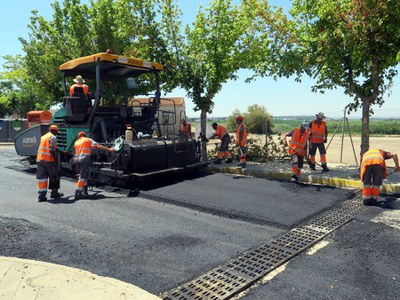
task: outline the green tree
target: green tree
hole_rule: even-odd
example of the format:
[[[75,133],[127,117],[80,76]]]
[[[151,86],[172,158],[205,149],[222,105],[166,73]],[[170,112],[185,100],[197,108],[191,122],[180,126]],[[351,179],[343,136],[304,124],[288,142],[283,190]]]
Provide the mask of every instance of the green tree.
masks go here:
[[[226,121],[226,127],[229,133],[230,132],[235,132],[237,127],[236,118],[238,115],[242,115],[242,114],[239,109],[235,109],[228,117]]]
[[[269,114],[264,106],[255,104],[248,107],[247,112],[243,114],[244,120],[245,125],[246,123],[247,130],[249,133],[260,134],[268,134],[272,133],[272,128],[274,127],[273,122],[273,117]]]
[[[62,2],[56,1],[52,4],[53,12],[53,19],[47,20],[34,10],[28,27],[29,39],[20,39],[26,54],[25,58],[27,73],[38,84],[38,91],[44,102],[53,104],[59,102],[64,92],[61,79],[61,73],[57,70],[61,64],[68,60],[104,51],[109,48],[114,53],[127,56],[138,55],[143,59],[160,62],[164,64],[170,61],[163,38],[160,24],[158,0],[104,0],[92,1],[88,4],[82,4],[80,0],[63,0]],[[176,71],[167,67],[160,80],[170,82],[163,87],[170,90],[177,85],[167,78]],[[144,94],[154,89],[154,84],[143,82],[141,87]],[[118,94],[120,88],[116,87],[112,94]],[[123,97],[114,97],[120,99]]]
[[[27,74],[25,66],[25,62],[21,55],[11,56],[10,54],[3,57],[5,61],[3,65],[4,71],[0,73],[0,94],[2,106],[1,111],[2,115],[10,114],[18,114],[21,118],[25,117],[27,112],[36,108],[40,108],[43,103],[38,95],[35,82]]]
[[[299,80],[302,74],[307,74],[316,81],[312,91],[321,91],[342,87],[345,94],[355,99],[346,107],[350,111],[362,107],[362,131],[361,154],[369,148],[369,121],[374,103],[380,106],[384,103],[382,96],[391,86],[393,79],[397,74],[395,67],[397,64],[396,55],[400,48],[400,2],[388,0],[348,0],[344,1],[328,0],[293,0],[291,13],[292,17],[287,19],[282,14],[280,18],[274,20],[271,16],[271,11],[266,1],[245,1],[254,8],[253,15],[255,30],[260,33],[252,36],[261,37],[260,43],[254,43],[253,56],[254,68],[258,74],[268,76],[288,76],[295,74]],[[260,59],[258,53],[264,53],[267,57]]]
[[[239,115],[243,116],[246,126],[248,133],[261,134],[271,134],[274,127],[273,117],[269,114],[264,106],[255,104],[248,107],[246,112],[242,113],[236,109],[228,116],[226,124],[228,132],[235,132],[237,127],[236,118]]]
[[[217,0],[211,1],[209,7],[204,10],[201,6],[192,27],[187,25],[183,33],[180,19],[175,16],[182,15],[174,0],[165,0],[163,7],[163,22],[165,26],[166,39],[169,43],[169,52],[174,54],[173,59],[174,64],[179,70],[176,75],[180,86],[187,91],[188,95],[194,102],[196,111],[201,111],[201,131],[206,132],[207,113],[211,113],[214,105],[213,99],[221,89],[223,84],[228,81],[237,78],[236,73],[241,66],[242,44],[241,38],[246,30],[248,19],[242,17],[238,6],[234,6],[230,0],[223,1]],[[206,145],[203,144],[203,153],[206,153]],[[207,159],[203,155],[203,160]]]

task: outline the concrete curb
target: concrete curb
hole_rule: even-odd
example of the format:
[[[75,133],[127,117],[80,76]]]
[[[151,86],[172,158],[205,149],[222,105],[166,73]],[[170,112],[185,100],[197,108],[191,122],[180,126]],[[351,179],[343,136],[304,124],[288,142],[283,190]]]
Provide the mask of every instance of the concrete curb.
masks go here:
[[[246,169],[242,169],[241,167],[229,166],[223,166],[208,165],[208,170],[210,171],[238,175],[249,176],[274,180],[290,181],[291,173],[287,172],[273,170],[259,169],[254,170],[250,168]],[[302,173],[299,178],[299,182],[304,183],[311,184],[353,189],[358,189],[362,187],[362,182],[359,180],[338,177],[329,173],[310,174],[306,173]],[[400,194],[400,184],[384,182],[381,188],[381,192],[385,194]],[[353,173],[350,170],[349,173]]]

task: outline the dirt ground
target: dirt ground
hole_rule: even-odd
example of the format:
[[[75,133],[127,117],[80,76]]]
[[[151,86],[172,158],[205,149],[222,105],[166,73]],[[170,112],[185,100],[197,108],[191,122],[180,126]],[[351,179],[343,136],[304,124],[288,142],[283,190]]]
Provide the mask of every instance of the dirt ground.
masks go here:
[[[352,136],[352,138],[345,134],[342,140],[341,134],[335,134],[337,135],[328,137],[328,141],[325,145],[327,149],[327,153],[326,157],[328,163],[343,163],[355,165],[360,165],[360,154],[361,136]],[[396,153],[400,156],[400,136],[387,136],[385,137],[370,137],[370,147],[382,149],[389,152]],[[215,144],[221,142],[218,140],[211,140],[208,144],[208,150],[215,149]],[[248,138],[258,139],[263,143],[265,140],[265,136],[261,135],[255,135],[251,134]],[[394,166],[393,160],[387,160],[387,166]],[[317,150],[316,160],[319,161],[319,154]],[[278,141],[277,136],[274,140]]]

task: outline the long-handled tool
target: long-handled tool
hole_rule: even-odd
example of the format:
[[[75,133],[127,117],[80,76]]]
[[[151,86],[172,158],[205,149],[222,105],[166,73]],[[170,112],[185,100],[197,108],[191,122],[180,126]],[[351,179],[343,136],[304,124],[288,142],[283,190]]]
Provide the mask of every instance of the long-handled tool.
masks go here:
[[[359,194],[362,190],[364,188],[360,188],[354,191],[350,194],[348,195],[347,199],[352,199],[358,195],[356,194]],[[392,171],[388,173],[387,176],[387,177],[395,173],[395,171]]]
[[[309,166],[311,167],[311,163],[312,164],[308,157],[308,155],[307,150],[304,157],[304,158]],[[289,149],[291,149],[295,151],[298,149],[291,147],[288,145],[287,145]],[[322,167],[322,165],[318,163],[315,164],[317,164]]]

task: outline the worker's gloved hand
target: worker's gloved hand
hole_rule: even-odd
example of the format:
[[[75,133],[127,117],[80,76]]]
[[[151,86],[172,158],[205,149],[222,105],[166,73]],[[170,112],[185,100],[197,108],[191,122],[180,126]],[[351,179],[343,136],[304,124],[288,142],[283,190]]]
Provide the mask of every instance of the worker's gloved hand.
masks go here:
[[[325,137],[324,142],[325,143],[327,143],[327,139]]]

